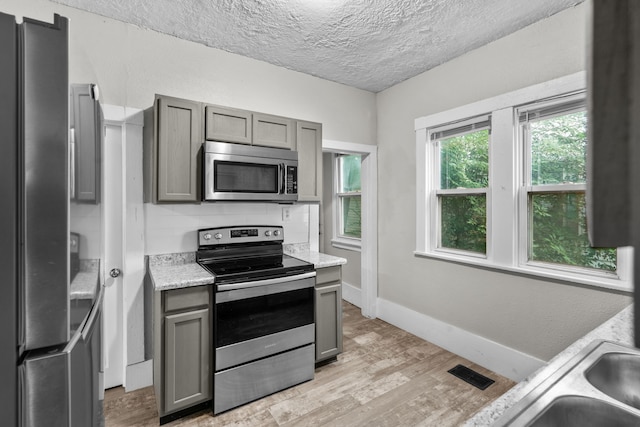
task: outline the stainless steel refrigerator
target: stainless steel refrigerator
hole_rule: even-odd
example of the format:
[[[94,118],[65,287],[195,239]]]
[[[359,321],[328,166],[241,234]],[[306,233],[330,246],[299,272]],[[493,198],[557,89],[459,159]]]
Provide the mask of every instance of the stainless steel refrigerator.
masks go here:
[[[100,329],[102,289],[95,264],[80,267],[72,279],[88,281],[81,292],[71,280],[71,259],[81,238],[70,230],[70,173],[68,51],[68,20],[55,14],[52,24],[24,18],[19,24],[13,16],[0,13],[0,270],[3,274],[0,280],[0,418],[6,426],[89,426],[100,424],[99,375],[101,368]]]

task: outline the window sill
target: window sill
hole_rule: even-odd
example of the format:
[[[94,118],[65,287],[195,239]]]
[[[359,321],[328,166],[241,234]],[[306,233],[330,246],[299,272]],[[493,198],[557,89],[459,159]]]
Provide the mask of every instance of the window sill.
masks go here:
[[[331,240],[331,245],[335,248],[346,250],[361,252],[361,240],[356,239],[335,238]]]
[[[414,256],[441,260],[507,273],[522,275],[538,279],[548,279],[600,288],[632,293],[633,289],[632,283],[621,279],[617,277],[608,276],[591,275],[561,272],[558,270],[530,265],[518,266],[509,266],[496,264],[480,257],[469,257],[448,253],[414,251]]]

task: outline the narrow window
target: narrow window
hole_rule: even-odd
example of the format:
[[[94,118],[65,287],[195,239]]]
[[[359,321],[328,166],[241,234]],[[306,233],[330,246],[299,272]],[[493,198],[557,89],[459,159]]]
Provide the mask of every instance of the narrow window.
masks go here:
[[[361,155],[336,155],[337,169],[337,174],[336,178],[337,188],[336,194],[337,198],[337,237],[349,239],[361,239]]]
[[[435,224],[435,248],[486,254],[487,242],[487,199],[489,159],[490,118],[485,119],[461,126],[431,132],[431,137],[437,154],[434,158],[433,170],[436,174],[435,178],[436,188],[434,193],[435,201],[433,205],[437,220]]]

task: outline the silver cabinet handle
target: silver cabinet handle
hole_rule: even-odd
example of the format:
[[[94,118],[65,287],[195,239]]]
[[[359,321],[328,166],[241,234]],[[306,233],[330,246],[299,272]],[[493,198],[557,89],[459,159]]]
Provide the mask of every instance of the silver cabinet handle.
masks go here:
[[[121,270],[117,268],[112,268],[114,269],[111,269],[109,274],[110,274],[111,277],[116,278],[120,276],[121,274]]]

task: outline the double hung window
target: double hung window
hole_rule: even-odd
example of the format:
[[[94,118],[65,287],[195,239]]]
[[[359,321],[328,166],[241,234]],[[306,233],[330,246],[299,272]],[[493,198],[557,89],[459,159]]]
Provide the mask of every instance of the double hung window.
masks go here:
[[[572,77],[521,90],[416,120],[417,186],[416,255],[432,257],[531,275],[623,290],[631,289],[631,250],[627,248],[594,248],[589,245],[586,217],[586,185],[587,121],[584,80]]]
[[[434,180],[437,184],[433,196],[433,214],[436,221],[437,232],[433,234],[435,246],[444,249],[469,252],[482,255],[486,254],[487,232],[487,194],[488,182],[490,123],[489,117],[475,118],[467,123],[458,124],[433,130],[430,135],[435,156]]]
[[[524,148],[524,166],[523,187],[521,193],[521,254],[529,263],[544,263],[551,267],[578,267],[613,272],[617,270],[617,252],[615,248],[591,248],[588,240],[586,224],[586,204],[585,199],[586,179],[587,115],[583,95],[570,99],[561,99],[545,103],[534,104],[517,110],[520,128],[520,133]]]
[[[360,245],[361,233],[361,156],[350,154],[337,154],[335,158],[335,185],[336,209],[334,225],[335,232],[333,242],[334,245],[350,249],[358,249]]]

